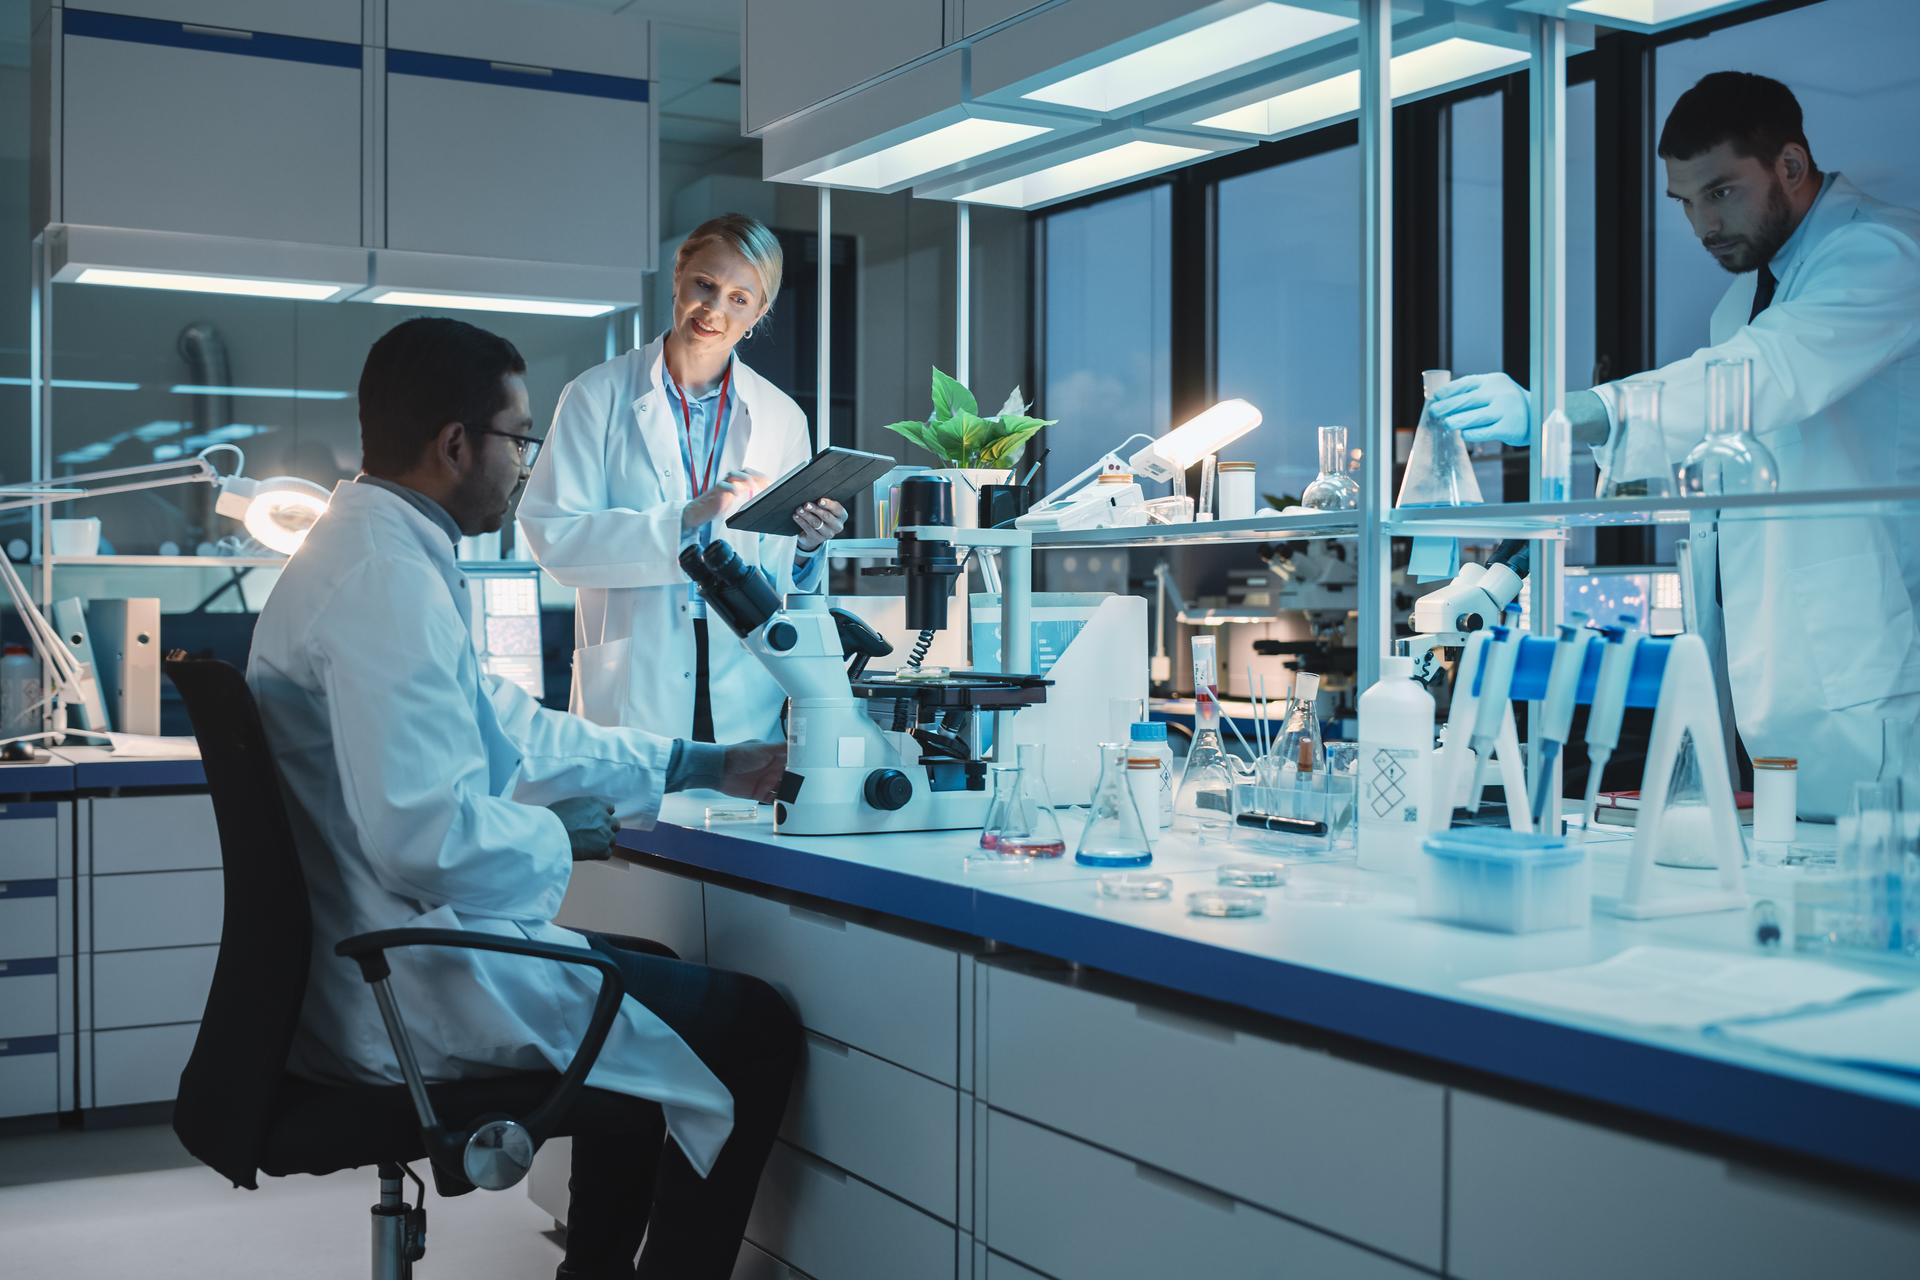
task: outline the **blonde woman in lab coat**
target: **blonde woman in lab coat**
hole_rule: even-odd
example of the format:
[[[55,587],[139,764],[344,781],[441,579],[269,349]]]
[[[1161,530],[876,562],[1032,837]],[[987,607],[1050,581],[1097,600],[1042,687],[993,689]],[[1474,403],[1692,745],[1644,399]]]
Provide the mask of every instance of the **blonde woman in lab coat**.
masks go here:
[[[659,734],[722,742],[776,737],[783,694],[723,622],[708,626],[704,607],[677,562],[682,548],[724,539],[782,594],[818,590],[826,566],[822,545],[845,527],[846,511],[830,498],[804,504],[793,513],[794,534],[774,536],[727,529],[724,518],[768,482],[807,460],[812,452],[805,418],[792,399],[737,359],[733,348],[767,316],[780,288],[783,255],[772,232],[750,217],[729,213],[697,227],[675,253],[672,326],[651,344],[582,373],[564,390],[518,514],[540,566],[578,592],[572,710],[601,724],[640,727]]]

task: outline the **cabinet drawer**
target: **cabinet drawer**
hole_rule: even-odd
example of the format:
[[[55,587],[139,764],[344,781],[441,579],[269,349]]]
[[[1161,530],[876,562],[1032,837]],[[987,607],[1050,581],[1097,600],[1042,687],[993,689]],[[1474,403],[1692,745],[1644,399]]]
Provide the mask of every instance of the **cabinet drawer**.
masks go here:
[[[777,1141],[767,1164],[747,1226],[747,1238],[767,1253],[810,1276],[847,1280],[953,1280],[956,1273],[956,1236],[953,1229],[820,1160]]]
[[[58,954],[60,941],[59,912],[61,903],[58,881],[50,879],[0,881],[0,960],[47,958]]]
[[[761,977],[786,994],[807,1028],[951,1085],[957,1084],[958,1028],[958,955],[943,947],[875,929],[820,912],[711,885],[706,888],[708,964]]]
[[[1449,1272],[1476,1280],[1540,1276],[1542,1258],[1552,1258],[1556,1280],[1631,1276],[1843,1274],[1854,1280],[1913,1276],[1920,1251],[1920,1212],[1909,1199],[1904,1207],[1456,1090],[1452,1102]]]
[[[988,1170],[985,1233],[989,1247],[1063,1280],[1161,1280],[1174,1276],[1203,1276],[1211,1280],[1281,1280],[1341,1277],[1345,1280],[1413,1280],[1418,1271],[1155,1169],[1103,1151],[998,1112],[989,1111],[986,1152]]]
[[[47,1114],[60,1110],[60,1059],[57,1036],[47,1035],[21,1038],[0,1038],[0,1117]]]
[[[198,1030],[197,1022],[177,1025],[93,1032],[93,1105],[100,1107],[171,1100],[177,1095],[180,1076],[193,1049]]]
[[[0,961],[0,1038],[51,1036],[60,1031],[59,982],[58,961],[50,958]]]
[[[913,1203],[947,1222],[956,1216],[958,1095],[954,1089],[813,1033],[806,1034],[802,1072],[781,1133],[789,1142]]]
[[[129,875],[91,877],[93,944],[95,952],[217,944],[221,933],[223,894],[222,874],[217,871],[187,871]]]
[[[617,15],[605,11],[618,6],[531,5],[499,0],[386,0],[386,44],[393,49],[539,66],[642,79],[650,77],[649,25],[635,14]],[[667,73],[687,77],[685,68]]]
[[[198,1021],[202,1016],[217,957],[217,945],[97,954],[93,961],[93,1027],[103,1029]]]
[[[361,0],[85,0],[76,8],[160,20],[172,24],[189,23],[358,44],[362,40]]]
[[[61,209],[63,222],[357,247],[361,242],[361,51],[357,44],[312,41],[289,52],[285,36],[194,37],[189,43],[209,47],[179,47],[106,33],[148,24],[140,19],[68,11],[63,46]],[[150,24],[179,34],[179,22]]]
[[[982,965],[981,980],[987,984],[984,1079],[977,1087],[994,1108],[1023,1115],[1261,1206],[1432,1268],[1442,1265],[1445,1094],[1437,1086],[1178,1012],[1000,966]],[[1141,1080],[1166,1082],[1151,1106],[1138,1106]]]
[[[0,881],[51,879],[61,873],[58,844],[59,826],[56,803],[52,802],[0,803]]]
[[[574,863],[568,891],[556,918],[563,927],[641,937],[669,946],[681,959],[694,963],[706,963],[704,907],[701,882],[615,857],[605,862]]]
[[[83,869],[99,874],[207,869],[222,866],[216,819],[210,796],[203,795],[172,795],[96,799],[90,802],[91,865]]]

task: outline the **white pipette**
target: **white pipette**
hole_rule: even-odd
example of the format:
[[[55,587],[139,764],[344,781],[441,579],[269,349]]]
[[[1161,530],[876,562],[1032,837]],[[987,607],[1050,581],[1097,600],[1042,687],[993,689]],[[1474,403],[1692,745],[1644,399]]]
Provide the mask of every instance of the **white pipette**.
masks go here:
[[[1505,611],[1508,625],[1495,626],[1482,658],[1484,672],[1478,697],[1475,725],[1469,744],[1476,759],[1468,795],[1468,812],[1477,814],[1480,803],[1482,778],[1505,718],[1513,673],[1519,650],[1518,605],[1510,602]],[[1508,797],[1509,805],[1525,798]]]
[[[1618,625],[1600,628],[1606,643],[1590,710],[1585,737],[1589,758],[1589,774],[1583,801],[1585,822],[1593,823],[1604,766],[1617,743],[1634,652],[1641,635],[1634,615],[1622,614]]]
[[[1532,811],[1536,830],[1547,830],[1554,764],[1569,734],[1578,684],[1592,637],[1583,627],[1587,615],[1577,612],[1570,615],[1573,620],[1559,625],[1556,645],[1536,734],[1541,749],[1538,772],[1534,780]]]

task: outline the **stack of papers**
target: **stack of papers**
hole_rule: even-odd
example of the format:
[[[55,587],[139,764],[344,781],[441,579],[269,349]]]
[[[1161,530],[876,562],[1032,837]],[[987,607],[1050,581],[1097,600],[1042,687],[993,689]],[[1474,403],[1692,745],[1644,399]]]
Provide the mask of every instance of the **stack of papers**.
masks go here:
[[[1824,963],[1781,957],[1744,956],[1676,948],[1645,946],[1628,949],[1598,964],[1559,970],[1504,975],[1464,982],[1467,990],[1522,1000],[1577,1014],[1650,1027],[1700,1029],[1716,1023],[1771,1017],[1836,1004],[1867,992],[1900,988],[1902,984]]]
[[[1720,1027],[1717,1033],[1731,1040],[1797,1056],[1850,1065],[1920,1075],[1920,991],[1908,991],[1902,994],[1767,1023]]]

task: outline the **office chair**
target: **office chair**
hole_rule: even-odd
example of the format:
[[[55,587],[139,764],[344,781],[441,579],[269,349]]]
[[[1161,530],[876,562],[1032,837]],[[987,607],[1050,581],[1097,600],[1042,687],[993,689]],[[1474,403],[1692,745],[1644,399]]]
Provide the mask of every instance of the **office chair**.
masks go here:
[[[307,981],[312,936],[308,898],[278,778],[254,701],[240,671],[221,661],[191,659],[174,650],[163,666],[186,703],[216,811],[225,891],[223,930],[205,1013],[176,1098],[173,1127],[188,1152],[244,1189],[257,1189],[256,1175],[322,1174],[373,1164],[379,1173],[379,1202],[371,1208],[373,1280],[407,1280],[426,1248],[425,1186],[406,1163],[426,1156],[441,1196],[505,1189],[521,1180],[544,1139],[577,1131],[645,1133],[645,1108],[629,1097],[583,1086],[625,992],[617,967],[592,950],[444,929],[394,929],[363,934],[339,942],[334,952],[358,964],[386,1025],[405,1083],[391,1086],[330,1085],[297,1078],[285,1069]],[[564,1072],[522,1073],[440,1084],[424,1082],[389,978],[386,951],[405,946],[441,946],[496,951],[591,967],[603,977],[586,1036]],[[403,1173],[418,1188],[414,1205],[404,1201]]]

